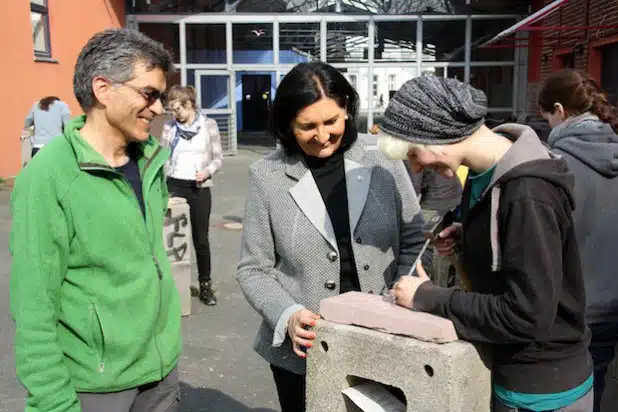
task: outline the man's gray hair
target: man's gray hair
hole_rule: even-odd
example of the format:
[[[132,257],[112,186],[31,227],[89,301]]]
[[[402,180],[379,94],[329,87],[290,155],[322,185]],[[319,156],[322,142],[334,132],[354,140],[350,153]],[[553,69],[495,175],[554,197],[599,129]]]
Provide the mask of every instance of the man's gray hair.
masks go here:
[[[160,69],[167,73],[174,70],[171,56],[162,44],[137,31],[123,28],[124,29],[109,29],[94,35],[83,48],[77,60],[73,83],[75,95],[82,109],[85,113],[97,103],[92,88],[92,82],[94,78],[100,76],[106,78],[115,83],[123,83],[133,79],[135,64],[143,64],[146,70]]]

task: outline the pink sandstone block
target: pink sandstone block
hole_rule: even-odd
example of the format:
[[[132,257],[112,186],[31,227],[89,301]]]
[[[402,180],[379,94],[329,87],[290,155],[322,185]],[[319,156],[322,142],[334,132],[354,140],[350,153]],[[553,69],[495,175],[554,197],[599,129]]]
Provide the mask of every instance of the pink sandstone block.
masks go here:
[[[320,304],[320,315],[326,320],[337,323],[359,326],[379,330],[387,333],[408,336],[424,341],[439,343],[446,343],[458,340],[454,325],[450,320],[429,314],[410,310],[387,301],[384,296],[355,292],[350,292],[322,300]]]

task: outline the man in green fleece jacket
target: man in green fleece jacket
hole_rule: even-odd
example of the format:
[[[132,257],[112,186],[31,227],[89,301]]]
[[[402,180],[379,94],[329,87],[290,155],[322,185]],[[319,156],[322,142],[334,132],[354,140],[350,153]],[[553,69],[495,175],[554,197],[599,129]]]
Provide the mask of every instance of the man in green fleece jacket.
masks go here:
[[[169,154],[149,134],[150,123],[163,109],[160,97],[166,86],[166,73],[173,68],[170,56],[160,44],[140,33],[124,29],[105,30],[91,38],[78,57],[74,78],[75,95],[86,115],[69,121],[63,136],[58,136],[42,149],[17,179],[11,200],[13,216],[10,249],[13,257],[10,289],[12,314],[16,324],[15,348],[17,375],[27,390],[26,412],[152,412],[177,411],[179,400],[177,361],[181,350],[179,298],[163,245],[162,232],[168,197],[162,169]]]

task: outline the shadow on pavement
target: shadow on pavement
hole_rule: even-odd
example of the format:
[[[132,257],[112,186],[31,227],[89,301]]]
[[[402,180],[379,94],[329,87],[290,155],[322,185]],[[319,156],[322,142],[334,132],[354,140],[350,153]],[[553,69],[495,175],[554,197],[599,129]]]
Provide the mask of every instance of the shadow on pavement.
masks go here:
[[[181,396],[180,412],[278,412],[272,409],[262,408],[253,409],[248,407],[219,390],[207,388],[195,388],[183,382],[180,382]]]

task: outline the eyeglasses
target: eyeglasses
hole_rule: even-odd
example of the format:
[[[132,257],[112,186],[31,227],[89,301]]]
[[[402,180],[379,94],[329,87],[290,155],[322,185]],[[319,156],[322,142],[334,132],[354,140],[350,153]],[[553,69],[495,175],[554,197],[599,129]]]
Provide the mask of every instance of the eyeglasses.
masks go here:
[[[119,85],[125,86],[133,90],[142,96],[147,102],[148,106],[152,106],[159,99],[163,105],[166,97],[165,93],[150,87],[140,88],[130,84],[126,83],[119,83]]]

